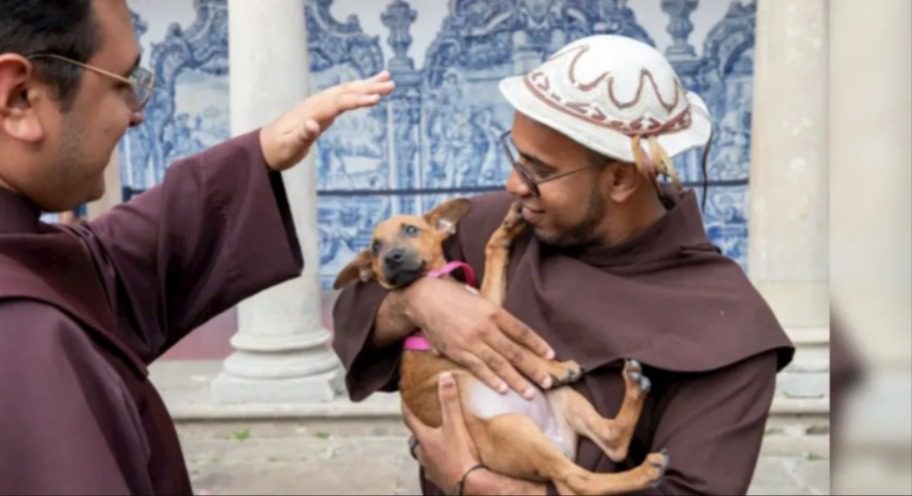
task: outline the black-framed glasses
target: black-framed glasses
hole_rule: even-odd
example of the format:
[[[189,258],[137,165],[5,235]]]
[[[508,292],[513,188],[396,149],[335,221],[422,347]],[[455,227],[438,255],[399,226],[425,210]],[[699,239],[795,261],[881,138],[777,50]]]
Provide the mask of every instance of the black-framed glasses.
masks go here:
[[[138,112],[142,111],[154,91],[154,72],[139,66],[135,67],[129,76],[125,77],[104,69],[56,54],[44,53],[40,53],[27,56],[28,60],[41,59],[51,59],[65,62],[83,68],[114,79],[128,85],[132,88],[131,94],[127,103],[130,108],[133,112]]]
[[[533,173],[526,168],[520,160],[521,154],[511,139],[511,132],[509,130],[501,134],[500,141],[509,160],[513,168],[529,189],[533,196],[540,197],[540,190],[539,185],[562,178],[598,165],[599,164],[591,164],[558,174],[542,178],[536,178]]]

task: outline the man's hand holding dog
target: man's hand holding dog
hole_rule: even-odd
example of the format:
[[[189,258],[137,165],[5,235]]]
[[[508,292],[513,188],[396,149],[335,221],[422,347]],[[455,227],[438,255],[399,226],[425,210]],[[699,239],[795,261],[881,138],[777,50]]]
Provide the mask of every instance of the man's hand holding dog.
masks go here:
[[[418,444],[413,450],[413,455],[425,470],[426,477],[445,492],[454,491],[461,478],[465,485],[464,494],[546,494],[546,487],[542,484],[511,478],[486,469],[475,471],[474,469],[480,462],[476,447],[470,435],[464,419],[457,383],[451,374],[443,373],[438,378],[438,395],[441,406],[441,414],[442,426],[435,428],[425,425],[402,401],[401,406],[404,419]]]
[[[260,132],[260,142],[265,160],[271,169],[281,171],[290,168],[302,160],[318,137],[342,114],[349,111],[372,106],[378,103],[381,97],[390,94],[396,87],[386,70],[370,78],[344,83],[325,89],[307,98],[293,108],[262,128]]]
[[[407,288],[389,294],[379,310],[374,336],[374,343],[379,346],[386,346],[402,338],[417,327],[422,328],[437,351],[465,367],[489,386],[504,394],[511,388],[529,399],[535,391],[522,374],[534,380],[545,389],[552,387],[552,380],[547,371],[540,367],[542,361],[536,359],[536,355],[551,359],[555,353],[535,332],[504,310],[470,291],[462,284],[438,278],[421,278]]]
[[[419,443],[413,454],[426,471],[428,479],[446,491],[453,489],[465,473],[479,462],[477,451],[466,427],[462,412],[456,381],[451,373],[443,373],[438,378],[438,394],[441,404],[442,426],[435,428],[426,425],[402,402],[401,406],[405,422]]]

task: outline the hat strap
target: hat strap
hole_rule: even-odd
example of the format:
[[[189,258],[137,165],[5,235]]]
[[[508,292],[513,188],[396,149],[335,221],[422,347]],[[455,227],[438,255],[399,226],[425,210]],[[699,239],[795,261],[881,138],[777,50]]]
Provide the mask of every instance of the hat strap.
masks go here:
[[[644,152],[641,146],[641,140],[639,135],[634,135],[631,139],[631,149],[637,169],[644,175],[654,181],[656,177],[656,168],[652,159],[646,154]]]
[[[656,168],[655,163],[650,156],[645,153],[641,146],[641,140],[639,135],[635,135],[631,137],[631,148],[637,170],[647,178],[655,189],[660,198],[664,194],[659,186],[656,175]]]
[[[672,161],[665,150],[657,140],[655,135],[651,135],[648,139],[650,145],[652,157],[657,164],[656,168],[660,172],[671,178],[673,184],[677,191],[682,191],[682,186],[679,177]]]
[[[648,178],[655,188],[660,197],[664,195],[657,181],[657,173],[663,174],[669,177],[677,191],[681,191],[682,187],[679,177],[669,156],[653,134],[647,138],[650,145],[650,154],[646,154],[641,146],[641,138],[638,134],[631,137],[631,149],[637,169],[641,173]]]

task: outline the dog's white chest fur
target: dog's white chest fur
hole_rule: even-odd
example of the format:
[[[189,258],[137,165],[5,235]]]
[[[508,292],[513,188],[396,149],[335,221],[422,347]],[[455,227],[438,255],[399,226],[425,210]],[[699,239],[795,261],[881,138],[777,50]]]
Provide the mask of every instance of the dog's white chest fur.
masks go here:
[[[488,419],[504,414],[522,414],[531,418],[546,436],[571,460],[575,458],[577,441],[577,436],[569,427],[560,411],[549,400],[547,396],[537,389],[535,397],[531,400],[527,400],[512,390],[502,395],[478,380],[472,380],[466,395],[466,407],[476,416],[483,419]]]

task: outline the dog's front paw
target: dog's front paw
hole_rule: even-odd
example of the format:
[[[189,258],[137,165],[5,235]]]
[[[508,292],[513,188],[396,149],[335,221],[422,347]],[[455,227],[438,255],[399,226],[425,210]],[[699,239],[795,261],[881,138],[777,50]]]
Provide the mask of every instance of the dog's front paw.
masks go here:
[[[522,215],[522,206],[521,202],[517,201],[510,206],[501,226],[508,231],[520,230],[527,223]]]
[[[510,207],[499,229],[500,235],[504,241],[511,241],[521,234],[527,224],[522,214],[522,206],[520,202],[516,200]]]
[[[518,201],[512,204],[498,229],[492,235],[487,245],[487,256],[490,257],[494,253],[504,249],[508,249],[514,239],[516,239],[523,231],[527,224],[521,213],[521,205]]]

